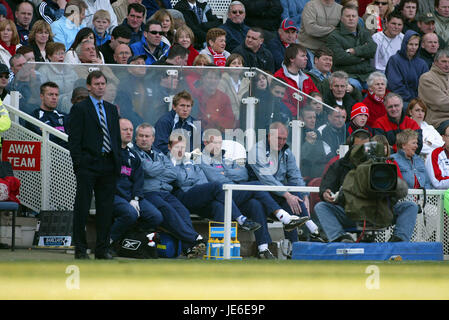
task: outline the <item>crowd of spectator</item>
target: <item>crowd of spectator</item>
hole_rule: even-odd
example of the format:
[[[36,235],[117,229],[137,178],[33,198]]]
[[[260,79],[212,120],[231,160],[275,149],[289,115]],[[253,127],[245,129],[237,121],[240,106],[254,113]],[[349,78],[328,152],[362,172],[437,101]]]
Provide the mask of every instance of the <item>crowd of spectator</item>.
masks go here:
[[[195,132],[215,128],[223,135],[225,129],[247,129],[247,107],[241,100],[250,96],[258,98],[255,117],[255,129],[275,129],[285,140],[278,150],[288,150],[288,125],[293,118],[303,120],[300,167],[293,171],[295,185],[314,184],[339,157],[339,148],[360,128],[371,136],[384,136],[391,147],[392,157],[410,188],[442,188],[448,178],[446,129],[449,125],[449,51],[446,47],[449,33],[449,0],[421,1],[415,0],[343,1],[327,0],[253,0],[231,1],[225,17],[217,17],[207,2],[192,0],[38,0],[17,2],[0,1],[0,98],[9,104],[11,91],[20,91],[20,109],[66,133],[72,105],[87,96],[85,79],[94,70],[101,70],[107,82],[104,99],[116,106],[121,118],[128,119],[123,125],[143,131],[149,128],[153,140],[148,150],[124,151],[127,156],[144,155],[154,147],[168,165],[175,144],[170,139],[173,129],[189,131],[186,152],[193,151]],[[313,211],[305,194],[272,195],[282,209],[293,214]],[[276,185],[286,177],[281,174],[270,179],[257,173],[266,163],[250,168],[255,181]],[[258,235],[260,256],[266,258],[266,233]],[[243,74],[242,66],[262,70],[251,78]],[[310,220],[307,225],[311,238],[318,239],[317,230]],[[269,133],[256,148],[270,150]],[[157,66],[186,67],[171,73]],[[197,245],[199,240],[192,230],[189,240]],[[179,203],[188,207],[193,205],[183,197]],[[28,128],[39,133],[39,127],[27,124]],[[248,208],[248,213],[257,211],[256,206]],[[53,140],[63,146],[68,146],[57,138]],[[256,213],[253,217],[264,228]],[[150,190],[158,193],[172,190]],[[201,140],[201,147],[210,142]]]

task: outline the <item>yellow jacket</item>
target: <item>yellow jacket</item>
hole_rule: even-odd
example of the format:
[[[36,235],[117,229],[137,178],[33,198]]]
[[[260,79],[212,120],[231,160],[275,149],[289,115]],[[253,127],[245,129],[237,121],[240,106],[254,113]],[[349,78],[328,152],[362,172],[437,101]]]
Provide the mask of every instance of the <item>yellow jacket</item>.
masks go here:
[[[8,110],[3,106],[3,103],[0,99],[0,133],[7,131],[11,126],[11,119],[10,119]],[[0,141],[0,148],[1,146],[1,139]]]

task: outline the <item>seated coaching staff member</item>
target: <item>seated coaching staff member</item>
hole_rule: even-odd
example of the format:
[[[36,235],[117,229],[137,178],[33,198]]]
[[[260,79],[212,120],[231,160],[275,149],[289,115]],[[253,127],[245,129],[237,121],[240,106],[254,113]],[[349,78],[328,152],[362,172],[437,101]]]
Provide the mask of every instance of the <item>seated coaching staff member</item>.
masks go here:
[[[86,223],[92,199],[92,192],[95,192],[96,222],[96,231],[97,235],[95,253],[95,259],[113,259],[108,251],[109,245],[109,236],[111,224],[116,181],[120,171],[120,152],[121,142],[118,113],[115,106],[103,100],[106,88],[107,79],[101,71],[93,71],[88,76],[86,82],[90,97],[72,106],[70,113],[68,129],[69,139],[69,148],[73,163],[73,167],[77,182],[77,188],[74,207],[73,240],[75,247],[75,259],[87,259]]]

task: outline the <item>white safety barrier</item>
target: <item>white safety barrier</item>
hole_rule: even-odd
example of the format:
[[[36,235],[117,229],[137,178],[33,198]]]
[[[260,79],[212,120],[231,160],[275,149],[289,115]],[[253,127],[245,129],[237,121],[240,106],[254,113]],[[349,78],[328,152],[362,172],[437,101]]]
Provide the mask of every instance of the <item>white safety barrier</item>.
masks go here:
[[[416,242],[428,242],[435,241],[442,242],[445,259],[449,256],[449,216],[444,212],[443,201],[443,197],[445,190],[427,190],[426,194],[427,198],[423,213],[418,214],[414,232],[411,241]],[[230,259],[230,250],[231,236],[230,238],[231,223],[232,191],[237,190],[272,191],[305,192],[319,192],[319,187],[304,187],[282,186],[261,186],[238,184],[226,184],[222,186],[225,193],[225,210],[224,233],[224,259]],[[420,189],[409,189],[408,195],[405,199],[422,205],[423,198],[423,191]],[[380,232],[376,238],[376,242],[384,242],[391,236],[392,232],[392,227]]]

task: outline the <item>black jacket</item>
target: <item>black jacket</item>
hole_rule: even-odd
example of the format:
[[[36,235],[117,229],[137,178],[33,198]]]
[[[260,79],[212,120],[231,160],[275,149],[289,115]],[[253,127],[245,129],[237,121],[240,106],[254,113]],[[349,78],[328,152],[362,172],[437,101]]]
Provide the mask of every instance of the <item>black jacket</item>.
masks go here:
[[[89,96],[88,98],[72,106],[70,111],[68,124],[69,148],[72,159],[75,175],[79,172],[97,172],[101,169],[102,161],[100,161],[102,157],[103,134],[98,116],[94,105]],[[121,139],[117,107],[105,101],[103,103],[106,115],[106,119],[111,141],[111,146],[115,167],[115,171],[118,175],[120,171],[120,161]]]
[[[339,191],[347,174],[350,170],[356,167],[350,162],[349,157],[351,149],[349,150],[344,157],[338,160],[332,164],[324,175],[322,179],[319,191],[320,200],[324,201],[323,194],[328,188],[334,193]]]
[[[206,35],[208,30],[212,28],[220,26],[222,22],[218,17],[213,14],[211,9],[209,5],[205,2],[196,2],[196,6],[200,8],[205,16],[207,21],[205,22],[199,22],[197,17],[195,13],[191,8],[187,0],[181,0],[173,7],[182,13],[184,17],[187,26],[191,28],[195,36],[195,42],[194,46],[198,51],[204,48],[203,44],[206,40]]]
[[[247,47],[245,43],[243,43],[237,47],[231,52],[241,54],[244,59],[244,63],[245,67],[255,67],[260,69],[266,71],[273,73],[277,70],[274,69],[274,60],[271,52],[262,45],[256,53]]]
[[[246,15],[245,23],[251,27],[258,27],[270,31],[276,31],[280,26],[282,20],[281,16],[283,12],[283,8],[281,4],[280,0],[242,0],[241,2],[244,4]]]

